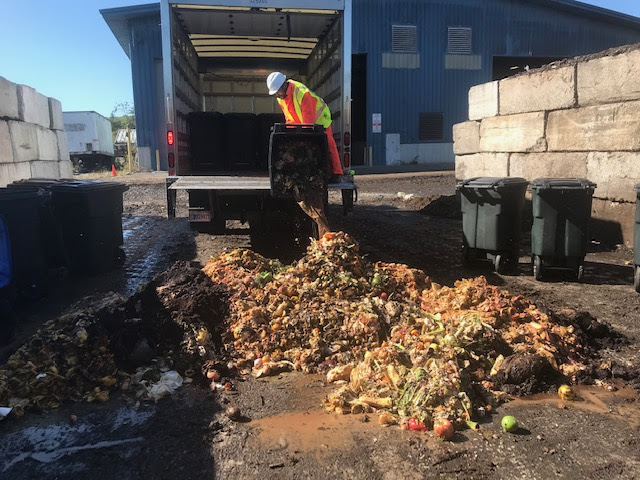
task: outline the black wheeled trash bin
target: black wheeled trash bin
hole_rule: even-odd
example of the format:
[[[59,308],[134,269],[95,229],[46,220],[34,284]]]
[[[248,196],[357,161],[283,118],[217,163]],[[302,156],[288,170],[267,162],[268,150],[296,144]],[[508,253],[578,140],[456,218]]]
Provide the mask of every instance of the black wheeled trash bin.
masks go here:
[[[461,206],[463,221],[463,262],[467,263],[478,258],[492,261],[495,269],[498,273],[516,272],[518,264],[522,213],[525,200],[525,194],[528,182],[524,178],[514,177],[478,177],[459,182],[457,187],[461,195]]]
[[[532,259],[534,276],[538,281],[543,278],[547,269],[559,269],[571,272],[579,281],[583,274],[583,266],[589,240],[589,224],[591,216],[592,198],[596,184],[586,179],[576,178],[557,179],[553,178],[541,178],[531,181],[533,221],[531,236]]]
[[[635,187],[637,197],[636,206],[636,211],[634,233],[634,285],[636,292],[640,293],[640,184],[637,184]]]
[[[52,185],[52,198],[55,215],[61,227],[68,267],[72,273],[87,274],[95,274],[107,271],[124,263],[125,255],[121,247],[123,243],[122,218],[123,206],[123,193],[129,188],[125,185],[117,182],[87,181],[75,181]]]

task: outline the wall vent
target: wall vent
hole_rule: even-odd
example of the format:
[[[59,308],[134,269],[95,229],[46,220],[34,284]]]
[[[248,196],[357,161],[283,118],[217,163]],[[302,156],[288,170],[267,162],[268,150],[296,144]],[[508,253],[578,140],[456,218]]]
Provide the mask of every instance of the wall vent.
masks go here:
[[[443,113],[419,113],[419,140],[443,140],[444,124],[444,117]]]
[[[392,25],[392,52],[397,53],[417,53],[417,27],[413,25]]]
[[[447,50],[449,54],[472,54],[472,49],[471,41],[472,39],[472,29],[463,27],[448,27],[448,48]]]

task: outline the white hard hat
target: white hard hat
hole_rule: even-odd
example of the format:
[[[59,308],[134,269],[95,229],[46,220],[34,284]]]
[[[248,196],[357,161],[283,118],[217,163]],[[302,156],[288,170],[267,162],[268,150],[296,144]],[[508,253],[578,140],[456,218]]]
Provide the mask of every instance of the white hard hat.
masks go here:
[[[279,72],[272,72],[268,77],[266,82],[269,90],[269,95],[274,95],[282,86],[286,82],[286,77],[283,73]]]

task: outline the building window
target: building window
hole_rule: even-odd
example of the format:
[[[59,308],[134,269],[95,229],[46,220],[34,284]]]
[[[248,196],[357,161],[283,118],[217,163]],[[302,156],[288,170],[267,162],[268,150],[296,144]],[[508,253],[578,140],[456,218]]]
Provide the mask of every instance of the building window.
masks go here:
[[[392,25],[392,53],[417,53],[417,27],[413,25]]]
[[[444,124],[444,117],[443,113],[419,113],[419,140],[443,140]]]
[[[448,47],[447,52],[450,54],[463,54],[468,55],[472,53],[471,38],[472,40],[472,29],[463,27],[448,27]]]

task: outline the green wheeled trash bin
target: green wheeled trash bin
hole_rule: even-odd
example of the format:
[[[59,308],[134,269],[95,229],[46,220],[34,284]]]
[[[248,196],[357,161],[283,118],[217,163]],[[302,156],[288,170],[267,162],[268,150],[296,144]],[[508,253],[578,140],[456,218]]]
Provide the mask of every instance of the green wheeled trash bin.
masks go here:
[[[457,187],[461,195],[461,206],[463,221],[463,262],[467,263],[476,259],[492,260],[495,270],[499,273],[513,272],[517,270],[518,263],[522,213],[525,201],[525,194],[528,183],[524,178],[512,177],[478,177],[459,182]]]
[[[634,285],[636,292],[640,293],[640,184],[636,184],[635,189],[637,198],[636,205],[636,211],[634,233]]]
[[[531,182],[533,221],[531,236],[531,243],[533,270],[535,280],[541,280],[548,269],[568,270],[579,281],[583,274],[583,267],[589,241],[589,224],[591,216],[592,198],[596,184],[586,179],[578,178],[540,178]]]

